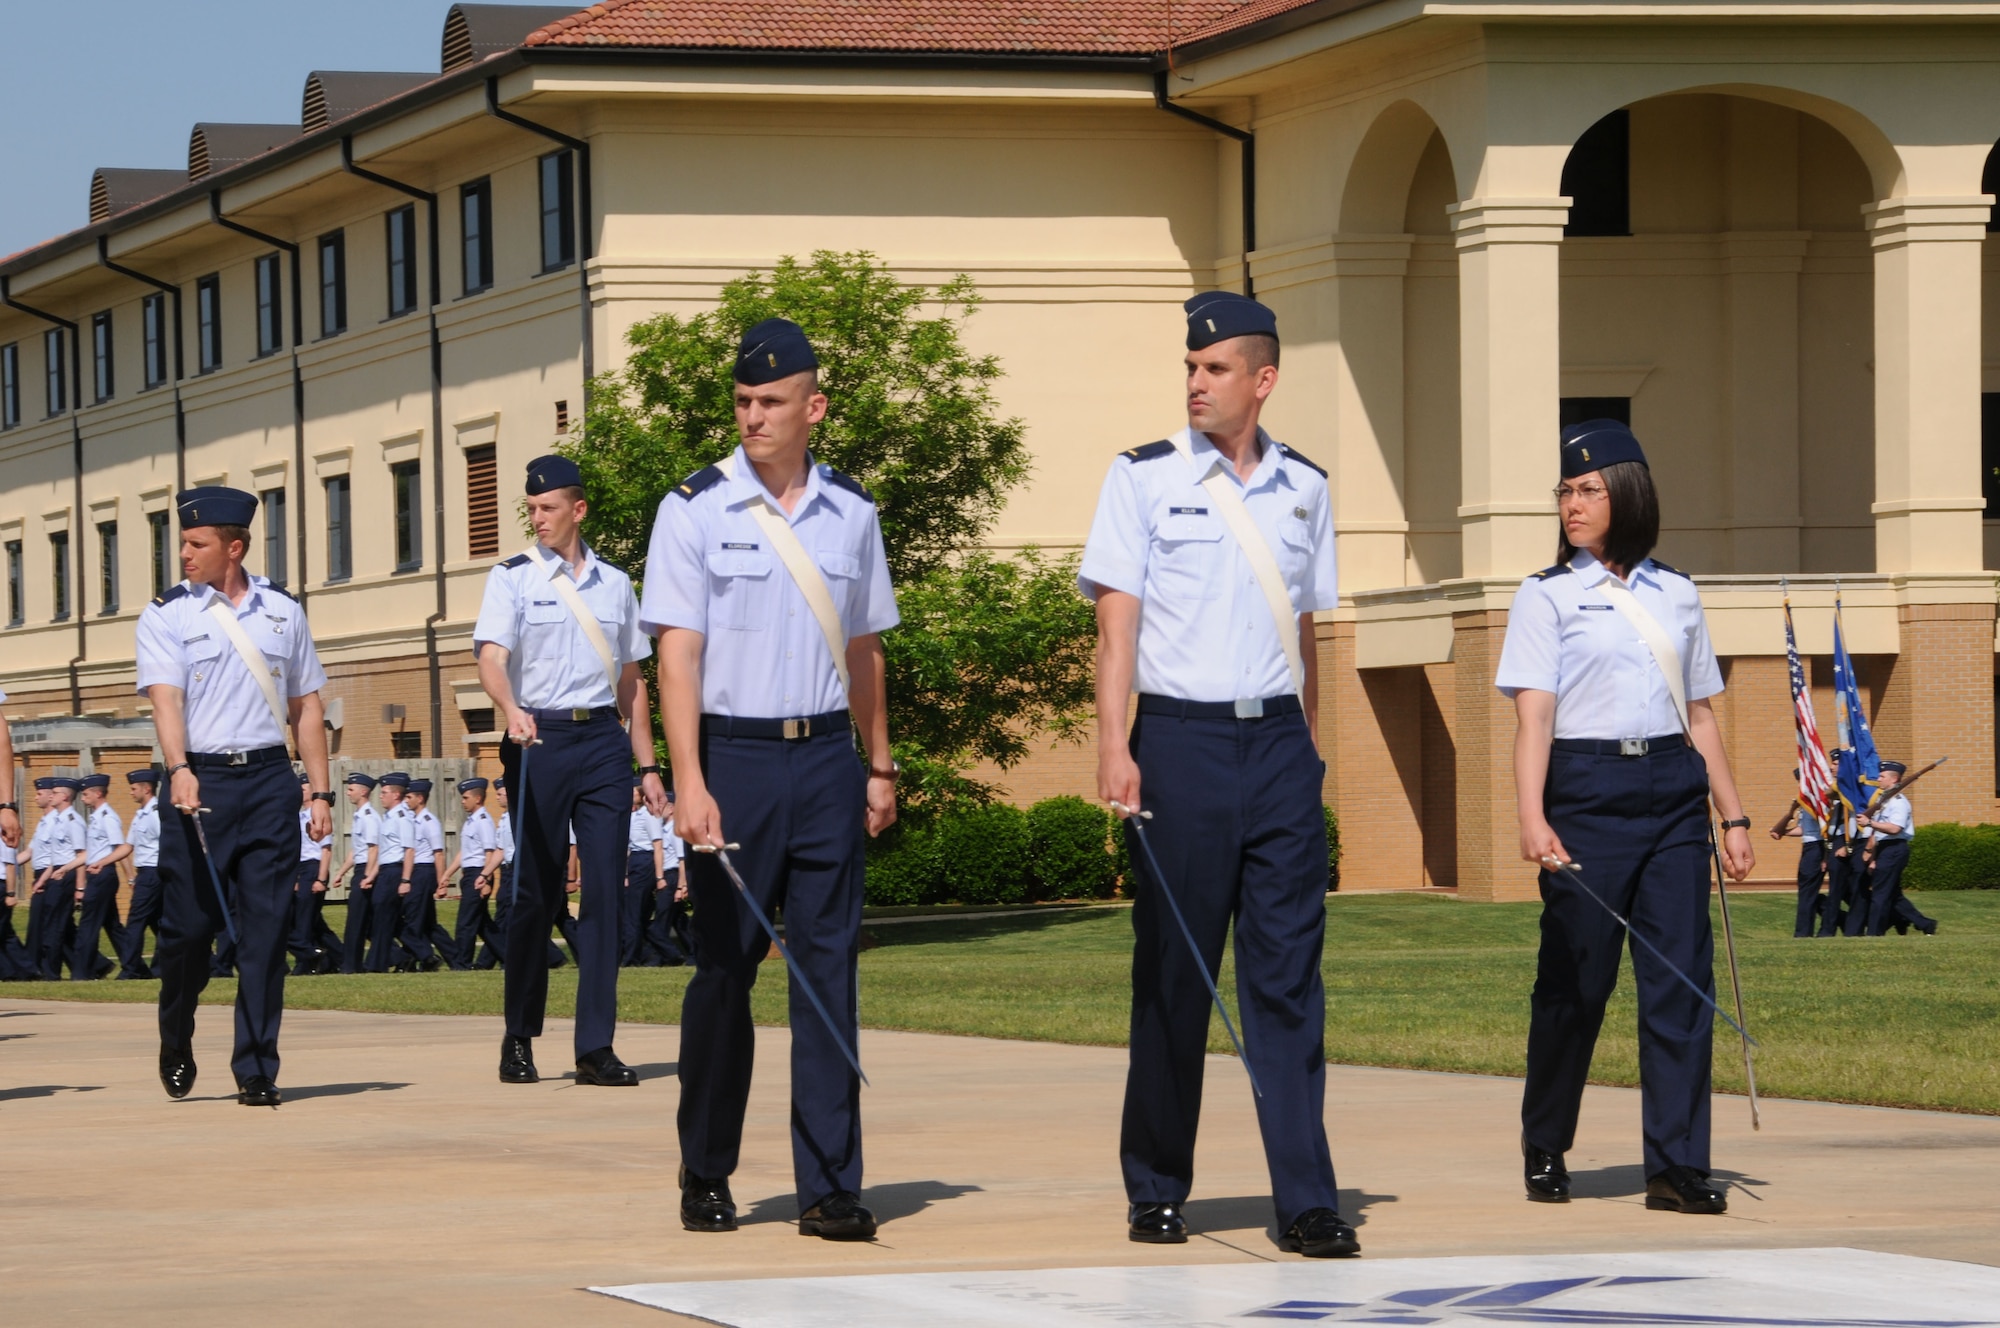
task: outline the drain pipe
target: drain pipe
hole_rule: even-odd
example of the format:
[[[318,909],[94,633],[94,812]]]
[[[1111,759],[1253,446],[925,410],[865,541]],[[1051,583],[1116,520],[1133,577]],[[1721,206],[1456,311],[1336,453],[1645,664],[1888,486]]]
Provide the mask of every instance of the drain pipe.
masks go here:
[[[12,297],[9,278],[0,274],[0,304],[52,324],[69,332],[71,381],[68,412],[72,428],[73,504],[70,527],[75,539],[71,552],[74,583],[71,609],[76,622],[76,653],[68,662],[67,668],[73,716],[82,716],[80,666],[87,654],[84,600],[85,583],[82,534],[84,525],[83,488],[83,446],[79,417],[81,390],[80,352],[80,331],[77,323],[18,301]]]
[[[222,211],[222,190],[210,191],[211,218],[216,224],[284,251],[291,258],[291,352],[294,442],[294,472],[293,491],[297,495],[295,528],[298,548],[298,565],[292,593],[303,608],[307,600],[309,580],[306,501],[304,492],[305,416],[303,381],[299,350],[303,337],[300,246],[225,217]]]
[[[100,236],[98,240],[98,257],[100,266],[170,295],[172,300],[173,336],[173,393],[176,451],[176,489],[186,489],[186,426],[181,386],[184,375],[182,314],[182,289],[177,285],[171,284],[113,261],[108,254],[109,236]]]
[[[443,758],[443,710],[439,626],[447,615],[444,462],[442,430],[442,352],[437,310],[441,303],[441,280],[438,195],[361,167],[354,162],[352,136],[343,136],[341,143],[342,166],[347,173],[422,201],[426,206],[429,273],[429,330],[432,460],[435,546],[434,569],[434,610],[425,621],[430,710],[431,749],[434,760]]]
[[[1254,299],[1255,292],[1249,257],[1256,247],[1255,134],[1171,102],[1168,93],[1169,72],[1158,68],[1153,76],[1156,108],[1210,129],[1235,141],[1240,147],[1241,203],[1241,224],[1243,235],[1243,282],[1245,295]]]
[[[584,420],[588,420],[594,364],[594,332],[588,266],[593,257],[591,152],[589,143],[523,117],[501,107],[499,100],[499,77],[486,79],[486,104],[488,113],[501,120],[563,146],[575,154],[577,166],[577,247],[580,296],[582,383],[581,398]]]

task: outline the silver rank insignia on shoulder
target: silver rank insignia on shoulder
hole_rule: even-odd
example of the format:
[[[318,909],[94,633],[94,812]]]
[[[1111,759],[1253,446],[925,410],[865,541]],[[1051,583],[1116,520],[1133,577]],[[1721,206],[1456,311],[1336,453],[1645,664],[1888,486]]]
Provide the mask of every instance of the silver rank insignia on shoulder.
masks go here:
[[[1298,519],[1303,521],[1309,519],[1309,515],[1306,509],[1302,507],[1295,507],[1293,511],[1293,516]]]

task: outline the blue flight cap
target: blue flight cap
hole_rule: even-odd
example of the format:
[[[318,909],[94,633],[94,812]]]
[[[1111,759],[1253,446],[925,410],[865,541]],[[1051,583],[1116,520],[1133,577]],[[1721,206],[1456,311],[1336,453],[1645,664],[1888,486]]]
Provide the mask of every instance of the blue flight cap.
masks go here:
[[[81,781],[73,777],[52,777],[49,783],[50,788],[66,790],[74,793],[80,790]]]
[[[125,776],[129,784],[135,784],[144,783],[157,785],[160,781],[158,770],[151,768],[144,769],[128,771]]]
[[[100,790],[108,790],[111,780],[109,774],[95,773],[83,777],[78,781],[79,787],[85,789],[94,788]]]
[[[507,782],[504,776],[493,778],[491,786],[494,790],[505,791],[507,787]]]
[[[373,777],[359,771],[348,774],[344,783],[352,785],[359,785],[366,789],[373,789],[377,782]]]
[[[408,793],[423,795],[427,797],[432,788],[432,782],[427,779],[413,779],[408,782],[407,789]]]
[[[1881,771],[1894,773],[1899,777],[1906,773],[1906,767],[1903,763],[1892,761],[1881,761],[1879,767]]]
[[[759,322],[746,331],[741,339],[733,371],[735,382],[752,386],[765,384],[819,367],[819,362],[802,329],[794,322],[781,318],[769,318]]]
[[[1609,465],[1634,461],[1646,466],[1646,459],[1638,441],[1628,425],[1610,418],[1599,418],[1567,426],[1561,431],[1561,477],[1567,479],[1600,470]]]
[[[180,527],[185,530],[192,527],[226,525],[247,526],[252,523],[259,499],[253,494],[224,486],[206,485],[179,492],[176,497]]]
[[[1200,293],[1185,301],[1183,307],[1187,317],[1187,350],[1198,350],[1225,339],[1247,335],[1278,336],[1275,315],[1268,307],[1246,296],[1219,290]]]
[[[411,782],[408,773],[397,771],[391,771],[380,777],[379,783],[386,786],[407,787]]]
[[[583,488],[583,480],[579,469],[573,460],[559,455],[550,454],[538,458],[528,464],[525,492],[529,497],[569,487]]]
[[[489,786],[489,781],[483,778],[475,778],[465,779],[456,785],[457,791],[461,793],[474,792],[485,792]]]
[[[52,777],[37,777],[34,781],[34,788],[39,791],[50,791],[56,786],[56,780]]]

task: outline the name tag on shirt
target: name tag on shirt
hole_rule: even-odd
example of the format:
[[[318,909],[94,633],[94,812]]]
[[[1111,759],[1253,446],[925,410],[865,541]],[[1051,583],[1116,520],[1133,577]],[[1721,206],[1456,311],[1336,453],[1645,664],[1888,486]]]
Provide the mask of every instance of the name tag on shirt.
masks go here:
[[[1579,606],[1583,611],[1614,611],[1614,606],[1607,604],[1584,604]]]
[[[1169,516],[1205,516],[1209,514],[1209,509],[1202,507],[1183,507],[1178,506],[1169,508]]]
[[[754,542],[723,542],[721,548],[726,551],[757,551],[761,546]]]
[[[185,638],[183,644],[190,645],[209,640],[209,634],[205,633],[199,635]]]

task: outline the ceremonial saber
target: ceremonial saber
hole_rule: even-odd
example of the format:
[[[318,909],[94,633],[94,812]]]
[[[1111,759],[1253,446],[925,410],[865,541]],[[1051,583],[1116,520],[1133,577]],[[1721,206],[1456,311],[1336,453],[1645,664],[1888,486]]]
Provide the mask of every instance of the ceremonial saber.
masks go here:
[[[872,1087],[853,1052],[818,995],[765,913],[752,896],[729,856],[730,851],[741,849],[740,843],[691,845],[693,852],[714,854],[746,904],[786,963],[793,979],[804,992],[819,1015],[837,1046],[863,1084]]]
[[[1146,834],[1143,822],[1152,818],[1153,812],[1129,808],[1114,800],[1110,805],[1117,811],[1125,813],[1150,867],[1189,947],[1189,951],[1219,1013],[1249,1079],[1255,1096],[1261,1098],[1261,1090],[1240,1038],[1202,956]]]
[[[1722,1007],[1643,935],[1635,930],[1627,919],[1588,886],[1582,875],[1580,862],[1561,862],[1550,856],[1543,859],[1544,867],[1569,872],[1581,891],[1612,916],[1631,937],[1642,945],[1719,1016],[1740,1034],[1750,1046],[1761,1046]]]
[[[515,743],[520,751],[520,760],[517,767],[519,806],[522,813],[521,834],[516,842],[517,850],[524,844],[527,819],[527,798],[529,753],[532,746],[541,745],[542,740],[537,737],[526,743]],[[526,865],[524,860],[517,868],[510,882],[510,892],[509,905],[510,909],[518,905],[519,880],[522,874],[521,868]],[[509,789],[510,799],[515,791]]]
[[[1711,856],[1714,864],[1726,954],[1737,1015],[1736,1027],[1742,1035],[1742,1048],[1748,1095],[1754,1132],[1762,1129],[1750,1037],[1744,1030],[1747,1023],[1726,887],[1718,839],[1712,822],[1710,828]]]
[[[231,912],[210,852],[201,816],[211,809],[199,806],[187,811],[196,828],[197,835],[223,920],[225,933],[232,946],[239,944]]]

